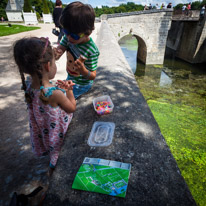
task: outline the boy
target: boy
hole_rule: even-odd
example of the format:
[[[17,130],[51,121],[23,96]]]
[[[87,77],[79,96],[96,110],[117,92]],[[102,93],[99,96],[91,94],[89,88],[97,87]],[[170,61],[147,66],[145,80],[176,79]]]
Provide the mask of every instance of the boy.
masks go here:
[[[67,51],[67,64],[66,69],[68,73],[67,80],[72,80],[75,84],[73,87],[73,92],[76,99],[81,95],[86,92],[92,87],[93,81],[95,79],[98,60],[99,52],[97,47],[90,36],[90,35],[94,29],[95,14],[93,9],[90,5],[81,3],[77,1],[69,4],[64,9],[60,18],[60,23],[63,27],[64,32],[65,34],[59,46],[55,49],[54,49],[56,60],[60,58],[65,51]]]

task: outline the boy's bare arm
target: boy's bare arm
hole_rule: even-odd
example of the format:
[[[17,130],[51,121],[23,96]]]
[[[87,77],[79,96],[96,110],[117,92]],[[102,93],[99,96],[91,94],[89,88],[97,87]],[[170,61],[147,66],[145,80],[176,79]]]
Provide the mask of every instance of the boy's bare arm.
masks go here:
[[[57,60],[63,55],[66,50],[66,48],[64,46],[60,45],[56,48],[53,48],[55,57],[55,60]]]

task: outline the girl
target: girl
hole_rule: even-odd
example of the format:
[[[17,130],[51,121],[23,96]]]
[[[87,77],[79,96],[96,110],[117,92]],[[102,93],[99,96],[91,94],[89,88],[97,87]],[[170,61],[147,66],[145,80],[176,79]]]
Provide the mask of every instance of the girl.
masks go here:
[[[30,126],[30,133],[32,148],[33,152],[38,156],[50,155],[50,168],[49,173],[51,174],[56,165],[62,143],[69,124],[72,118],[72,112],[74,112],[76,108],[76,103],[72,91],[74,83],[71,81],[64,81],[58,80],[58,87],[51,84],[49,80],[54,78],[57,70],[53,51],[48,38],[41,38],[32,37],[21,39],[15,42],[13,50],[14,58],[19,70],[22,82],[22,87],[25,93],[26,102],[28,106]],[[30,81],[25,81],[25,74],[30,75]]]

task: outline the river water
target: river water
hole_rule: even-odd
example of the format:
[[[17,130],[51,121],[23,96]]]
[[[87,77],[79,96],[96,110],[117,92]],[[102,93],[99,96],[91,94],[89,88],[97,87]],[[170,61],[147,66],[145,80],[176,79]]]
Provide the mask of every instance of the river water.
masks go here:
[[[197,204],[197,205],[206,206],[206,65],[193,65],[174,58],[173,54],[167,50],[163,65],[152,65],[146,66],[138,62],[137,61],[137,56],[138,44],[136,38],[129,35],[119,41],[120,46],[134,74],[140,89],[149,106],[172,153],[190,190]]]

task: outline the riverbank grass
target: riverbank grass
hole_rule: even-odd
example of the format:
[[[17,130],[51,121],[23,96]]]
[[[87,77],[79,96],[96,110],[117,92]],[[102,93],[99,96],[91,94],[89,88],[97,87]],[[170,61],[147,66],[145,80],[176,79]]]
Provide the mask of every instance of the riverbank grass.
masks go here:
[[[39,29],[41,28],[39,27],[24,26],[22,25],[12,24],[8,25],[10,24],[6,24],[4,25],[0,25],[0,36],[6,36],[19,33],[27,31],[29,31]]]
[[[206,131],[206,113],[201,108],[197,107],[193,107],[180,104],[172,104],[153,100],[149,100],[148,104],[159,126],[162,133],[165,138],[167,143],[170,148],[173,155],[176,160],[181,173],[185,180],[197,204],[201,206],[205,206],[206,200],[206,141],[205,137]]]

